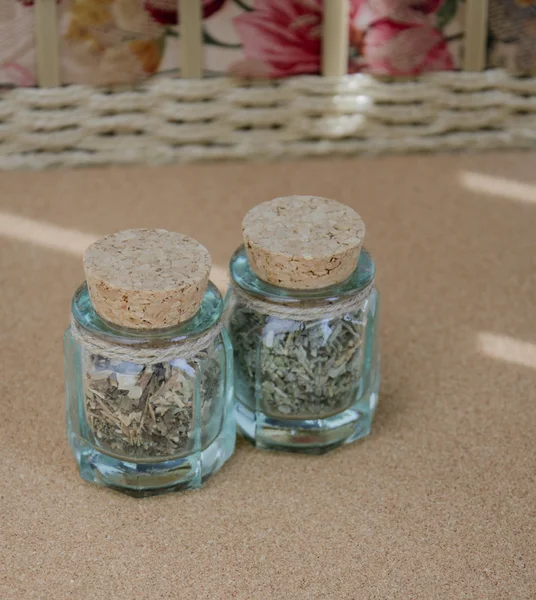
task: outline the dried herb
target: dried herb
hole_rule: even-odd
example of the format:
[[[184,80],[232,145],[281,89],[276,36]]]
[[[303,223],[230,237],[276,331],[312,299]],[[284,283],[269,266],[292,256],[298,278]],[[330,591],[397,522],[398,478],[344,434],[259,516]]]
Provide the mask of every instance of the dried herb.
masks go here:
[[[231,313],[230,331],[234,346],[235,366],[238,379],[237,391],[241,401],[253,408],[255,393],[260,396],[263,413],[292,418],[300,416],[313,417],[335,413],[349,406],[357,393],[362,366],[365,319],[364,310],[358,308],[352,313],[335,318],[305,322],[264,315],[238,304]]]
[[[213,405],[217,400],[220,384],[221,369],[219,360],[205,351],[189,362],[177,358],[171,362],[145,365],[108,359],[97,355],[87,355],[87,360],[84,403],[87,423],[98,446],[112,454],[134,458],[169,457],[180,455],[192,446],[195,422],[193,413],[196,373],[202,363],[200,385],[202,426],[209,423]]]

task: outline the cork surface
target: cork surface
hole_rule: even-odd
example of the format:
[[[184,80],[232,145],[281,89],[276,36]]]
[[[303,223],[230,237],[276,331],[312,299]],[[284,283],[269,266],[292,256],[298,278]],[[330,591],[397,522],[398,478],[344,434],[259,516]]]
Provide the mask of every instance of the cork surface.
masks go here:
[[[162,167],[0,172],[0,525],[0,599],[5,600],[532,600],[536,597],[536,441],[536,252],[536,154],[509,152],[298,161],[267,164],[226,163]],[[200,491],[139,501],[81,481],[67,444],[65,432],[62,342],[73,292],[83,279],[82,255],[90,240],[112,231],[136,227],[164,227],[197,238],[213,255],[212,279],[223,285],[229,257],[240,243],[242,216],[260,200],[305,191],[340,200],[357,209],[368,225],[366,244],[377,262],[377,282],[381,292],[382,391],[371,437],[320,457],[260,452],[241,442],[229,463]]]
[[[243,238],[251,267],[260,278],[272,284],[286,288],[297,289],[321,288],[341,282],[348,278],[356,268],[365,232],[364,222],[354,209],[334,200],[315,196],[303,196],[293,195],[264,202],[250,210],[243,220]]]
[[[131,229],[108,235],[95,242],[85,251],[83,264],[92,304],[99,315],[110,322],[126,327],[142,329],[168,327],[188,319],[197,312],[207,286],[212,261],[207,250],[195,240],[185,235],[161,229]]]

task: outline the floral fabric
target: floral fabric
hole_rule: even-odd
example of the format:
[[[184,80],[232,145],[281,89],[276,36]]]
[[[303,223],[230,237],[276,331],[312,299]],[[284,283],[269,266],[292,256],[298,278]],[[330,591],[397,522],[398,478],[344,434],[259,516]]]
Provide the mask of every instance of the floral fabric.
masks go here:
[[[61,80],[63,84],[76,83],[100,85],[133,83],[154,75],[180,75],[181,61],[179,40],[182,26],[177,0],[58,0]],[[326,0],[203,0],[205,67],[207,76],[228,74],[241,77],[266,78],[319,73],[321,68],[323,8]],[[365,72],[387,76],[413,76],[424,72],[459,68],[464,44],[463,20],[464,0],[350,0],[348,72]],[[490,0],[490,64],[526,71],[533,69],[536,62],[536,0]],[[34,0],[0,0],[0,85],[35,86]]]
[[[536,0],[489,0],[489,20],[490,24],[488,45],[490,49],[489,60],[490,66],[505,68],[515,73],[536,75]]]
[[[35,86],[35,54],[33,29],[34,31],[34,16],[32,8],[15,0],[0,0],[0,84],[5,84],[19,86]]]
[[[397,76],[417,75],[426,71],[451,70],[456,66],[454,54],[448,45],[449,36],[443,31],[457,12],[457,0],[360,0],[358,13],[354,25],[363,37],[358,64],[364,70],[377,74]],[[449,11],[446,19],[442,17],[441,9]]]
[[[458,17],[461,0],[349,0],[349,49],[348,72],[368,72],[381,75],[408,76],[434,70],[449,70],[458,67],[463,35]],[[319,73],[321,68],[323,8],[325,0],[242,0],[240,15],[230,0],[227,12],[223,9],[212,21],[215,29],[213,38],[217,38],[216,20],[227,21],[227,29],[233,29],[234,35],[232,42],[240,47],[235,51],[236,58],[227,65],[215,63],[211,65],[213,71],[225,72],[244,77],[283,77],[291,75]]]
[[[149,12],[144,9],[143,0],[64,0],[60,3],[61,35],[60,45],[61,68],[61,80],[65,83],[83,83],[96,85],[112,83],[121,84],[134,82],[159,72],[165,48],[165,28],[152,18]]]

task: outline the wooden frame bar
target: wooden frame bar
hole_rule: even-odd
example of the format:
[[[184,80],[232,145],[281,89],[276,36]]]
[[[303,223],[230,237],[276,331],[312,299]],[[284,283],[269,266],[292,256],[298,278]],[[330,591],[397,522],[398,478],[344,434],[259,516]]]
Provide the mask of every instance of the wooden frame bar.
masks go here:
[[[463,65],[463,70],[470,71],[480,71],[485,69],[487,61],[487,42],[488,20],[488,0],[466,0],[465,9],[465,45]]]
[[[204,63],[203,32],[202,26],[203,14],[201,0],[178,0],[178,7],[180,18],[180,38],[181,60],[181,76],[184,78],[199,78],[203,77]]]
[[[324,3],[324,15],[322,45],[322,75],[333,77],[346,75],[348,67],[349,29],[349,7],[348,0],[326,0]]]
[[[35,12],[34,16],[35,28],[36,50],[36,72],[38,85],[41,87],[56,87],[61,84],[60,77],[59,57],[58,26],[58,17],[56,0],[35,0]]]

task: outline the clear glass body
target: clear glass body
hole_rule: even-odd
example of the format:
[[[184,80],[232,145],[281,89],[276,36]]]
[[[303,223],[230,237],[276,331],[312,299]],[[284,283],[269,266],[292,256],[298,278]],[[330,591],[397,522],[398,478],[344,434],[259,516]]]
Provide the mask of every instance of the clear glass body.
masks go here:
[[[82,476],[86,480],[141,496],[198,487],[227,460],[234,450],[235,426],[232,411],[232,352],[227,334],[224,329],[204,348],[188,359],[180,358],[180,346],[208,332],[219,324],[223,310],[223,301],[217,289],[210,283],[198,312],[190,320],[175,327],[157,330],[143,331],[119,327],[101,319],[92,306],[86,283],[76,291],[72,304],[72,315],[78,326],[96,338],[117,347],[123,353],[120,358],[102,355],[74,336],[71,327],[67,329],[64,340],[68,439]],[[141,362],[128,357],[139,349],[156,347],[159,351],[178,350],[160,362]]]
[[[259,279],[250,267],[245,250],[242,246],[232,256],[230,267],[233,283],[227,296],[228,328],[234,350],[235,412],[239,431],[258,447],[315,453],[321,453],[342,444],[354,441],[369,434],[378,398],[380,378],[380,362],[378,333],[379,294],[373,283],[375,271],[373,259],[366,249],[362,251],[357,268],[350,278],[338,285],[316,290],[293,290],[276,287]],[[270,314],[269,307],[293,307],[292,317]],[[363,299],[344,312],[337,311],[337,306],[352,304],[351,299],[359,295]],[[298,318],[300,311],[310,313],[306,320]],[[318,317],[311,319],[311,310],[316,310]]]

